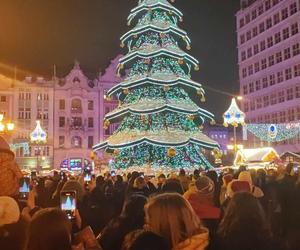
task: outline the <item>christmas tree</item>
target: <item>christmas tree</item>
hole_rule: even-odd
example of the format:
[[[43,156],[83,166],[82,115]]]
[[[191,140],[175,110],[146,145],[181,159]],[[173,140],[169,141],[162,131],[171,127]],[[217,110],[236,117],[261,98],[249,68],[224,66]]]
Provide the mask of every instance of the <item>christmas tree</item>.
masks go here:
[[[218,147],[217,143],[202,133],[203,125],[206,120],[214,122],[213,114],[201,108],[195,103],[205,102],[204,91],[201,84],[191,80],[191,70],[199,70],[199,62],[179,47],[184,46],[187,51],[191,49],[190,40],[185,31],[178,27],[178,23],[183,20],[183,14],[166,0],[139,0],[138,6],[132,10],[128,18],[128,26],[135,22],[135,27],[121,37],[121,46],[128,48],[128,53],[120,59],[117,73],[120,77],[125,74],[124,80],[106,93],[106,99],[116,95],[119,100],[119,107],[106,115],[104,123],[104,127],[108,128],[111,123],[120,123],[118,129],[107,140],[94,146],[94,150],[105,150],[114,155],[114,167],[124,169],[143,169],[148,168],[161,169],[196,168],[200,167],[209,168],[210,164],[203,155],[203,149],[213,149]]]

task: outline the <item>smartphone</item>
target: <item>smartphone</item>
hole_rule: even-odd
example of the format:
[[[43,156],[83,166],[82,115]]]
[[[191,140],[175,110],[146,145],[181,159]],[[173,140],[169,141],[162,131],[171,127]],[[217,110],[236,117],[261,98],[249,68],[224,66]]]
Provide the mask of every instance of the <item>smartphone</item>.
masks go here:
[[[74,219],[75,217],[75,212],[77,204],[76,197],[76,191],[62,191],[60,195],[60,204],[61,208],[67,215],[69,219]]]
[[[65,180],[66,176],[66,173],[62,171],[60,173],[60,178],[61,180]]]
[[[30,178],[26,177],[24,177],[20,179],[19,186],[19,196],[20,200],[27,200],[28,198],[29,193],[30,189]]]
[[[90,182],[92,178],[92,177],[91,173],[85,173],[84,176],[84,182]]]
[[[111,173],[110,173],[112,177],[116,176],[116,175],[115,171],[111,171]]]
[[[295,172],[293,173],[298,173],[298,166],[294,166],[293,171]]]

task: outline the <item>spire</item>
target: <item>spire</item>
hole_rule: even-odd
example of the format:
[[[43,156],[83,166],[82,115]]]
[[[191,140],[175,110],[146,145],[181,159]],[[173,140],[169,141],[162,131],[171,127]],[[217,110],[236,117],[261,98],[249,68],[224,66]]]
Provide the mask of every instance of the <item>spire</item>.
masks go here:
[[[80,70],[80,64],[78,60],[76,59],[75,58],[74,65],[73,69],[78,70]]]

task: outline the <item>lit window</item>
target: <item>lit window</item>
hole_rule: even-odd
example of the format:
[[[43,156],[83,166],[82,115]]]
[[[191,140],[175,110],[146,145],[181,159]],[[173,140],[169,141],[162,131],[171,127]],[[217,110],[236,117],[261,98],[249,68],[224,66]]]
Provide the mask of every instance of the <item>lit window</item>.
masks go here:
[[[60,99],[59,102],[59,109],[61,110],[65,110],[65,100],[64,99]]]

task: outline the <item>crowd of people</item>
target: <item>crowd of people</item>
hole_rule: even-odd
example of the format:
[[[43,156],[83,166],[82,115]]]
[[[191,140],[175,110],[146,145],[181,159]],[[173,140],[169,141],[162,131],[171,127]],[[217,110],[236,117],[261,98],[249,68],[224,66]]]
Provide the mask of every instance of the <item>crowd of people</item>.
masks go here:
[[[51,176],[39,176],[31,181],[31,190],[25,200],[19,198],[19,182],[22,174],[15,162],[13,153],[8,149],[0,149],[0,250],[65,250],[78,249],[100,250],[215,250],[219,249],[262,250],[300,249],[300,178],[296,169],[290,164],[273,169],[248,170],[245,165],[236,170],[230,169],[219,171],[195,169],[193,173],[187,173],[182,169],[177,172],[167,174],[161,173],[156,176],[147,176],[142,173],[134,172],[120,175],[109,172],[98,176],[92,176],[91,181],[85,182],[82,173],[74,176],[56,172]],[[61,209],[61,192],[74,192],[76,196],[76,208],[72,217]]]

